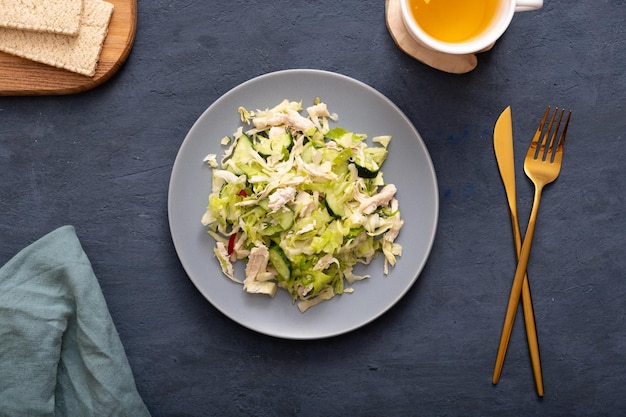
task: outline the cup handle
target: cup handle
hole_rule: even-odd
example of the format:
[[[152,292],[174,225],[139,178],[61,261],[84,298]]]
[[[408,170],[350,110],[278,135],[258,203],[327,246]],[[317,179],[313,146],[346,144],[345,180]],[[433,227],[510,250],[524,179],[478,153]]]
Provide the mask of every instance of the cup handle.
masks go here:
[[[516,12],[527,11],[536,10],[542,7],[543,3],[543,0],[517,0],[516,3],[515,10]]]

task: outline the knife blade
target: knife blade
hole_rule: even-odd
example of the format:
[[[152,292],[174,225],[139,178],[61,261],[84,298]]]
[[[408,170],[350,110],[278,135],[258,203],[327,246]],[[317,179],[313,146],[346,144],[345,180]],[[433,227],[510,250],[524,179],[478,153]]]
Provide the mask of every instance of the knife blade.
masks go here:
[[[515,172],[512,125],[511,109],[509,105],[500,115],[494,127],[494,140],[493,144],[498,167],[504,186],[509,208],[515,248],[517,258],[521,249],[521,235],[518,218],[516,199]],[[525,276],[522,288],[522,302],[526,331],[536,388],[538,395],[543,397],[544,391],[538,343],[531,294],[527,276]],[[496,385],[500,377],[511,333],[502,335],[501,342],[499,347],[493,374],[492,383]]]

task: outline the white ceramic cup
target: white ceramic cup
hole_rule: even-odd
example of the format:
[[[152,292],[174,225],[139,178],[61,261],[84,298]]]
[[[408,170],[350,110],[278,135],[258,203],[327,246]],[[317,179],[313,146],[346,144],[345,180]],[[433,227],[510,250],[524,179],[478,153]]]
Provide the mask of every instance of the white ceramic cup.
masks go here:
[[[488,48],[500,38],[508,27],[511,22],[515,12],[535,10],[541,8],[543,4],[543,0],[500,0],[500,9],[490,25],[479,35],[469,40],[461,42],[447,42],[439,40],[431,36],[420,27],[415,20],[408,4],[408,0],[400,0],[402,17],[403,22],[409,33],[416,41],[433,50],[449,54],[467,54],[479,52]]]

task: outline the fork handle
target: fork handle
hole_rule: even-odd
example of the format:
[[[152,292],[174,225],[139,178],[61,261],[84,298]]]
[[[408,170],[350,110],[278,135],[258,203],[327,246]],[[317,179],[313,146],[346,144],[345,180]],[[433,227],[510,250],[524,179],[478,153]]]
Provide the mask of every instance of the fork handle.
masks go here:
[[[534,200],[530,218],[520,252],[517,266],[511,290],[497,354],[492,383],[496,384],[498,380],[512,331],[513,324],[517,309],[519,303],[525,276],[533,238],[538,210],[541,198],[542,186],[536,186]],[[541,383],[538,387],[538,392],[543,396],[543,387]],[[533,314],[532,325],[534,329],[534,316]],[[534,353],[531,350],[531,358]],[[539,386],[542,386],[540,391]]]

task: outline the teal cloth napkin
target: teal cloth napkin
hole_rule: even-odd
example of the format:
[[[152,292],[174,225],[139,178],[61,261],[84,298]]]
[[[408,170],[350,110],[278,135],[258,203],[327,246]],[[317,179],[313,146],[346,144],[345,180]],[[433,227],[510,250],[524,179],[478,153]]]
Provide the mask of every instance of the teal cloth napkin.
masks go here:
[[[0,416],[48,416],[89,417],[124,416],[135,417],[150,416],[136,388],[134,378],[96,277],[72,226],[64,226],[52,232],[24,249],[0,269]]]

